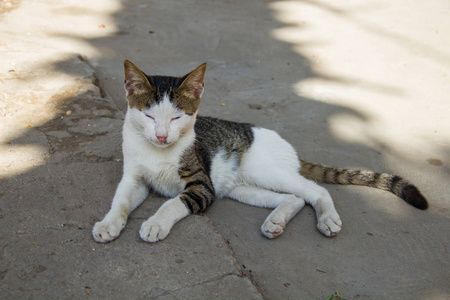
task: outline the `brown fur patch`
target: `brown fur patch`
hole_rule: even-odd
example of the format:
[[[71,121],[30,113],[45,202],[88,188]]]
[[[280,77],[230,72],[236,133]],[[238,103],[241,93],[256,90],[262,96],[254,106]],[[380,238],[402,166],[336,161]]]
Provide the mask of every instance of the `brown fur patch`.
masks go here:
[[[151,99],[154,92],[154,88],[150,84],[145,74],[140,70],[134,64],[129,61],[125,61],[124,63],[125,83],[124,81],[126,91],[127,93],[126,98],[128,102],[130,108],[135,108],[141,110],[145,108],[148,104],[148,99]]]
[[[188,74],[182,77],[156,76],[148,76],[128,60],[124,62],[125,82],[125,88],[127,92],[126,98],[128,102],[129,107],[141,110],[152,105],[153,102],[161,101],[165,92],[177,107],[191,115],[197,112],[201,101],[201,96],[204,89],[204,78],[206,70],[206,64],[201,65]]]
[[[176,91],[174,100],[175,105],[183,110],[188,114],[194,114],[198,110],[201,100],[201,96],[203,92],[204,88],[204,78],[206,70],[206,64],[202,64],[190,73],[184,77],[186,77]]]

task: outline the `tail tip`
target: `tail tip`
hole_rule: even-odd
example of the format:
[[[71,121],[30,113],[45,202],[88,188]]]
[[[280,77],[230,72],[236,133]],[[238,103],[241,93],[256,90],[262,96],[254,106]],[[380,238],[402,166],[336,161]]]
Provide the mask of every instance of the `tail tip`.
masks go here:
[[[427,201],[425,198],[416,187],[412,185],[408,185],[403,191],[403,196],[402,198],[408,203],[417,208],[422,210],[426,210],[429,206]]]

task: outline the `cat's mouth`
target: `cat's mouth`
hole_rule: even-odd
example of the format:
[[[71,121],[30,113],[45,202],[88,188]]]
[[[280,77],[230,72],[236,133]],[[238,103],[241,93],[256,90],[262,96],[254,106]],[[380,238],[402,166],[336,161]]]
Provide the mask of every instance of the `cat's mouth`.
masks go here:
[[[156,140],[150,139],[151,143],[157,147],[160,148],[165,148],[170,146],[171,144],[172,146],[172,142],[167,140],[163,141]]]

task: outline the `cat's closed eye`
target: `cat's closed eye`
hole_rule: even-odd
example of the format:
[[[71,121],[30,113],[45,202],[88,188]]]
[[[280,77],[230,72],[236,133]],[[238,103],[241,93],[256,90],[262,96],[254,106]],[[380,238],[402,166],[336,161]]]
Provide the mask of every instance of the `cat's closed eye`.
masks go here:
[[[147,114],[145,114],[145,116],[153,120],[154,120],[156,119],[152,116]]]

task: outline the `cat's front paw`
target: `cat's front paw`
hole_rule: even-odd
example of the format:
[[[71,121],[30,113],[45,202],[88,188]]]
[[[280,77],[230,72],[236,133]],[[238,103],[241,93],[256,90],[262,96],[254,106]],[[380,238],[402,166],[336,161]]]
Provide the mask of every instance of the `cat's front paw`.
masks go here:
[[[261,232],[268,238],[272,239],[277,237],[282,234],[286,225],[285,221],[280,218],[280,219],[272,217],[269,216],[261,227]]]
[[[336,211],[322,216],[319,218],[317,226],[318,230],[323,234],[328,237],[333,237],[335,236],[341,231],[342,227],[342,223],[339,216]]]
[[[124,224],[120,222],[119,223],[115,222],[108,222],[103,220],[103,221],[98,222],[94,225],[92,233],[95,241],[101,243],[106,243],[116,239],[119,235],[122,229],[124,228],[125,224]]]
[[[156,242],[162,240],[166,238],[170,232],[171,227],[159,222],[152,217],[141,225],[140,234],[141,239],[147,242]]]

